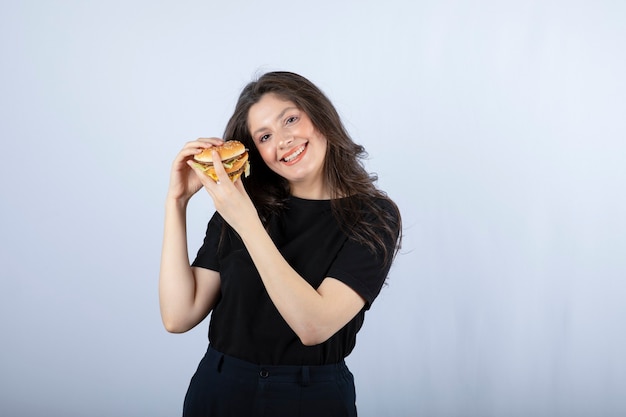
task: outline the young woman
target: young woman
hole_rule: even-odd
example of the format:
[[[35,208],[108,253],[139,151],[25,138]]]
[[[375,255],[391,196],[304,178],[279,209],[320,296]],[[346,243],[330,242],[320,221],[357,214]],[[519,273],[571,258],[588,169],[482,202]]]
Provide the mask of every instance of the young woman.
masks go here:
[[[376,177],[367,173],[361,162],[366,150],[352,141],[331,102],[313,83],[294,73],[273,71],[246,85],[222,138],[203,138],[187,143],[174,160],[166,203],[164,236],[159,286],[162,321],[168,331],[177,333],[191,330],[211,313],[208,350],[191,380],[184,403],[183,416],[356,416],[354,380],[343,359],[354,349],[356,336],[363,323],[364,316],[381,289],[401,241],[401,219],[396,205],[374,185]],[[231,182],[220,163],[215,166],[219,181],[214,181],[190,162],[195,154],[231,139],[240,140],[249,149],[251,176]],[[193,263],[189,264],[186,230],[186,207],[190,198],[203,187],[212,197],[216,210],[208,225],[205,239]]]

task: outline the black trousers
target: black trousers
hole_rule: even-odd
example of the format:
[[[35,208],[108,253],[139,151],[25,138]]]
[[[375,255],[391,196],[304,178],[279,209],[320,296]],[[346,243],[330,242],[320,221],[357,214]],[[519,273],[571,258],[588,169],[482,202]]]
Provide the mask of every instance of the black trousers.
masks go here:
[[[184,402],[183,417],[288,417],[356,417],[354,377],[343,361],[333,365],[311,366],[266,366],[253,364],[221,353],[209,347],[190,383]]]

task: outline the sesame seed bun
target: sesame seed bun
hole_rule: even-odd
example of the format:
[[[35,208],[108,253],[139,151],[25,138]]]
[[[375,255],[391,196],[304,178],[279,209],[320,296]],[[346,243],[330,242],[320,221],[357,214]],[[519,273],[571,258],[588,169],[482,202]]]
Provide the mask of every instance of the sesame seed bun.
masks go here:
[[[212,153],[214,149],[219,153],[221,160],[224,161],[232,158],[239,155],[243,154],[246,150],[245,146],[239,141],[231,140],[232,141],[227,141],[221,146],[214,146],[210,148],[204,149],[201,153],[194,155],[194,159],[198,162],[211,163],[213,162],[213,157]]]

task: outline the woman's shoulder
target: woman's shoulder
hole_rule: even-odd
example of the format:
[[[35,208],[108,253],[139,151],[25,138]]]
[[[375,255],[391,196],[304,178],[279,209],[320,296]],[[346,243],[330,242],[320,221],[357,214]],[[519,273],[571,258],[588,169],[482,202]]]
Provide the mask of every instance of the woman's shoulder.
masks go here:
[[[366,214],[378,213],[382,211],[389,213],[394,217],[399,217],[399,211],[398,207],[392,199],[382,192],[380,194],[372,196],[373,195],[355,195],[348,197],[353,199],[359,207]]]

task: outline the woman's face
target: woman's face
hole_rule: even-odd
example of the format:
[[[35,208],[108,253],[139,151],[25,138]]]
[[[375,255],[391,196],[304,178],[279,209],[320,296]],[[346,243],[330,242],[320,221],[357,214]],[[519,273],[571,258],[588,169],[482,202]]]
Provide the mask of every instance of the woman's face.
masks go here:
[[[314,199],[321,199],[330,198],[324,183],[323,169],[327,145],[327,139],[317,131],[306,113],[298,108],[293,102],[282,99],[271,93],[263,95],[259,102],[250,107],[248,114],[248,129],[261,156],[270,169],[287,180],[290,185],[292,194],[298,197]]]

